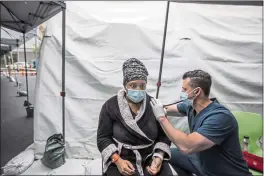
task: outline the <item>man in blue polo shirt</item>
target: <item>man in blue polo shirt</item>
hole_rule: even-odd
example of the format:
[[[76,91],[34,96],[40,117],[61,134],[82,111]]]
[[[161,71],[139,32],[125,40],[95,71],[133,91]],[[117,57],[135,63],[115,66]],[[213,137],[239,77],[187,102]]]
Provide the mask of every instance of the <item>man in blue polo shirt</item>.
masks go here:
[[[181,99],[185,101],[176,105],[165,107],[168,112],[179,112],[188,117],[188,121],[191,133],[187,134],[173,127],[173,126],[166,117],[163,106],[160,100],[152,98],[151,103],[154,113],[166,134],[177,147],[177,149],[172,149],[171,165],[176,168],[181,168],[186,172],[182,172],[186,175],[192,175],[192,173],[203,176],[247,176],[251,174],[243,157],[240,145],[238,130],[238,125],[236,120],[229,110],[222,105],[212,101],[209,98],[210,90],[212,82],[209,74],[201,70],[193,70],[185,73],[182,78],[182,88]]]

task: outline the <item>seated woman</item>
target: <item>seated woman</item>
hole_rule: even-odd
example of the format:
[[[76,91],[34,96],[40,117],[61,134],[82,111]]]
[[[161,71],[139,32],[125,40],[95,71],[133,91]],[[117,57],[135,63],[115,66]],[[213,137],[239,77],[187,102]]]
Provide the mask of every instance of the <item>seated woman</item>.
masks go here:
[[[123,175],[159,175],[166,176],[173,175],[168,162],[171,156],[170,149],[170,141],[165,134],[160,125],[156,120],[151,107],[150,102],[151,97],[146,92],[146,88],[148,72],[143,63],[134,58],[130,58],[123,65],[123,81],[124,89],[120,90],[117,95],[106,101],[101,110],[97,134],[97,146],[102,155],[104,175],[114,176]]]

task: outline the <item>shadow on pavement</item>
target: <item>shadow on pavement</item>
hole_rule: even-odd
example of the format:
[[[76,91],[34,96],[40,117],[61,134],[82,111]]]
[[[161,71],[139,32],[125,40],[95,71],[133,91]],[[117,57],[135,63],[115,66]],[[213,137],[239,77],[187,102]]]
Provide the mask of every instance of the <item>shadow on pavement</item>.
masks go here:
[[[23,104],[27,97],[17,97],[17,88],[14,82],[9,82],[9,79],[1,76],[1,168],[9,161],[16,156],[26,148],[33,143],[33,118],[26,118],[26,110]],[[30,76],[28,80],[29,84],[29,100],[34,106],[34,93],[36,76]],[[21,82],[25,83],[25,79],[21,78]],[[26,90],[25,88],[25,84],[23,84],[22,90]]]

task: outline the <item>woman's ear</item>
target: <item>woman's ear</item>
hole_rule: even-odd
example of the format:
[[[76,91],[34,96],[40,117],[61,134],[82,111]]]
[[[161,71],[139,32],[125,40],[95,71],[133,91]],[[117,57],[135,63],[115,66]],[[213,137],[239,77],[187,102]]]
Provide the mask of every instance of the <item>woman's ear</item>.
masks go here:
[[[125,84],[123,85],[124,87],[124,89],[127,94],[128,91]]]

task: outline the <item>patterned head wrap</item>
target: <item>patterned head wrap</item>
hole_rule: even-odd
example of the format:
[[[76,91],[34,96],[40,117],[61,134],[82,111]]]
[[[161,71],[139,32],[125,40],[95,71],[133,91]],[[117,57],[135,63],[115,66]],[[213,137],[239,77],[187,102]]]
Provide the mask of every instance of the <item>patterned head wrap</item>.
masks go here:
[[[142,62],[135,58],[131,58],[124,62],[123,67],[123,78],[124,76],[123,83],[124,85],[128,82],[135,80],[145,80],[147,82],[148,71],[147,70],[145,66]]]

